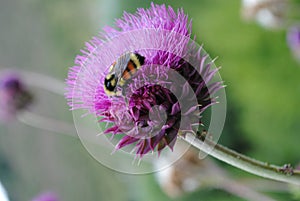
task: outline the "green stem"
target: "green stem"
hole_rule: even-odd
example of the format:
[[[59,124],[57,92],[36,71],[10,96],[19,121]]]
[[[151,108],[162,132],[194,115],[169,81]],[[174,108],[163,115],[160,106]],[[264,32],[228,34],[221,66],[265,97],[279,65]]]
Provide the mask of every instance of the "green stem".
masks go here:
[[[194,134],[188,133],[183,139],[200,150],[216,158],[233,166],[253,174],[263,177],[292,184],[300,185],[300,171],[294,170],[288,164],[282,167],[259,161],[241,154],[228,148],[216,143],[209,139],[209,137],[198,136],[198,139]],[[47,76],[29,72],[24,71],[22,74],[25,78],[28,83],[45,89],[59,95],[64,95],[64,83],[60,82],[60,81]],[[58,125],[57,122],[53,122],[53,124],[49,124],[49,119],[44,119],[30,113],[24,113],[29,115],[30,119],[35,120],[39,119],[38,123],[39,127],[47,127],[50,131],[53,127],[53,125]],[[65,128],[61,130],[53,130],[59,132],[63,130],[65,134],[71,130],[69,124],[62,124],[61,128]],[[23,122],[28,122],[21,118]],[[48,124],[42,124],[46,122],[48,122]],[[28,120],[28,118],[24,119]],[[35,121],[28,121],[31,122]]]
[[[300,186],[300,172],[294,170],[289,166],[284,166],[282,167],[259,161],[255,159],[248,157],[230,149],[214,142],[206,138],[204,141],[194,136],[195,135],[188,133],[183,139],[195,147],[204,152],[212,156],[235,167],[258,176],[259,176],[271,179],[288,183],[298,185]]]

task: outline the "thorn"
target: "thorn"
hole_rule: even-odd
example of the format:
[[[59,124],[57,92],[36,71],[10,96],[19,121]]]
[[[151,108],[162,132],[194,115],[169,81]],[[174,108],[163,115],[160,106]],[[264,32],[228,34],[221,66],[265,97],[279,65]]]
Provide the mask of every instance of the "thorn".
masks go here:
[[[204,129],[200,132],[199,130],[196,135],[198,139],[201,139],[199,140],[204,141],[206,138],[208,134],[207,130]]]
[[[293,175],[294,173],[294,169],[291,164],[286,164],[282,166],[283,167],[279,169],[279,172],[281,172],[289,176]]]

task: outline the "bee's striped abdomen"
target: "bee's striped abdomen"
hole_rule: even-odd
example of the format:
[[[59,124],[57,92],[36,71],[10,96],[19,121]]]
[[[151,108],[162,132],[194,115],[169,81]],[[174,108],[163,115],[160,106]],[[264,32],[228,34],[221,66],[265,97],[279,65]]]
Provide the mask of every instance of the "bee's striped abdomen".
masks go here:
[[[116,92],[117,88],[117,86],[124,86],[127,80],[131,79],[131,78],[144,63],[145,59],[146,58],[142,56],[137,53],[130,53],[130,55],[127,54],[128,59],[125,64],[124,60],[120,59],[116,62],[114,62],[110,68],[109,73],[105,78],[104,83],[104,90],[107,95],[112,96],[119,94]],[[122,57],[125,58],[127,57]]]
[[[142,56],[136,53],[131,53],[130,55],[130,59],[128,63],[126,68],[122,74],[122,76],[119,82],[119,85],[122,86],[126,83],[126,81],[130,79],[144,63],[145,58]]]

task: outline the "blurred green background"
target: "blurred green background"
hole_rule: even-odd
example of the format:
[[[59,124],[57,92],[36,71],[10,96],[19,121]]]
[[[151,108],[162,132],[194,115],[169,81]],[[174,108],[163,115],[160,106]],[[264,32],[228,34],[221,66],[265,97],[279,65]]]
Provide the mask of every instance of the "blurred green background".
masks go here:
[[[287,163],[297,164],[300,160],[300,106],[300,65],[293,58],[286,43],[286,30],[273,31],[264,29],[253,22],[247,23],[242,20],[240,15],[241,1],[209,0],[171,1],[155,1],[155,3],[166,3],[176,8],[182,7],[193,21],[193,32],[197,37],[197,43],[202,44],[212,58],[217,57],[216,66],[222,66],[221,75],[225,82],[228,105],[226,125],[220,140],[221,143],[261,160],[280,165]],[[104,167],[92,158],[84,148],[78,139],[34,128],[15,122],[0,126],[0,180],[7,189],[12,201],[29,200],[40,192],[50,190],[58,193],[63,201],[125,200],[129,201],[170,200],[167,196],[162,192],[153,175],[134,176],[121,174]],[[113,1],[105,0],[55,0],[49,1],[27,0],[0,0],[0,69],[13,67],[45,74],[64,80],[70,67],[86,41],[90,40],[105,25],[112,25],[115,18],[120,18],[124,10],[133,12],[139,7],[149,7],[151,1],[131,0],[126,1],[118,0]],[[36,92],[41,95],[38,111],[42,114],[72,122],[72,117],[64,98],[48,94],[40,90]],[[225,192],[208,188],[186,195],[175,200],[242,200]],[[235,179],[255,177],[219,162]],[[280,192],[272,192],[268,194],[279,200],[297,200],[292,194]]]

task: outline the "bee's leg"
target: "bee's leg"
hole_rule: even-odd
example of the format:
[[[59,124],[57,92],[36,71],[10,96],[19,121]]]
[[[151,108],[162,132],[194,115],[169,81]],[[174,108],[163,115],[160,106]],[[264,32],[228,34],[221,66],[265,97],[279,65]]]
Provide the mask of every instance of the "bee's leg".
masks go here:
[[[122,91],[116,91],[116,96],[123,96],[123,95]]]

